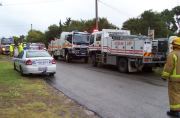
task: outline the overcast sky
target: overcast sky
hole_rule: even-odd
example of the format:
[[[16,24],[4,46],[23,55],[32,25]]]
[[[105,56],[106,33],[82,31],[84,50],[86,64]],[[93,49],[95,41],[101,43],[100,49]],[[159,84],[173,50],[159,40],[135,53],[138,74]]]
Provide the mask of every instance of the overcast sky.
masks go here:
[[[52,24],[58,24],[61,18],[63,23],[67,17],[71,17],[71,18],[76,20],[85,19],[91,19],[95,17],[95,0],[0,0],[0,3],[2,3],[2,6],[0,6],[0,37],[4,36],[7,37],[14,35],[18,36],[23,34],[25,36],[30,29],[31,24],[33,24],[33,29],[35,29],[43,31],[47,30],[47,27]],[[99,17],[106,17],[112,23],[121,28],[123,22],[130,18],[139,16],[143,11],[151,9],[154,11],[162,12],[165,9],[171,9],[180,4],[179,0],[99,0]]]

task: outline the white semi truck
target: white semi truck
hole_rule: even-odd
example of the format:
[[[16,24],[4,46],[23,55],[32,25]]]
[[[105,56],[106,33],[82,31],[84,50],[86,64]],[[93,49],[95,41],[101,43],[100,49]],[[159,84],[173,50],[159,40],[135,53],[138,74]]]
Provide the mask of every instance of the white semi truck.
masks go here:
[[[89,38],[90,34],[85,32],[76,32],[72,31],[74,32],[62,32],[60,38],[61,39],[56,39],[51,41],[48,47],[48,51],[53,55],[55,59],[60,58],[65,58],[63,59],[67,62],[69,62],[73,59],[84,59],[84,62],[87,63],[88,61],[88,54]]]
[[[124,30],[102,29],[104,30],[96,32],[93,32],[90,38],[89,54],[91,58],[91,61],[93,66],[97,66],[99,63],[102,64],[114,65],[117,66],[120,72],[135,72],[143,70],[152,70],[152,67],[156,67],[159,66],[165,62],[168,47],[168,43],[167,41],[163,41],[153,40],[145,36],[131,35],[129,30],[125,30]]]

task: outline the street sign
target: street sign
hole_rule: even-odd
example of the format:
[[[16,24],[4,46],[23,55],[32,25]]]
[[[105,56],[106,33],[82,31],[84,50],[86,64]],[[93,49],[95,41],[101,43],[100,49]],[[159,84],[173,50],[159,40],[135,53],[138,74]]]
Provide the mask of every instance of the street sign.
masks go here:
[[[153,40],[154,40],[154,36],[155,30],[148,30],[148,36]]]

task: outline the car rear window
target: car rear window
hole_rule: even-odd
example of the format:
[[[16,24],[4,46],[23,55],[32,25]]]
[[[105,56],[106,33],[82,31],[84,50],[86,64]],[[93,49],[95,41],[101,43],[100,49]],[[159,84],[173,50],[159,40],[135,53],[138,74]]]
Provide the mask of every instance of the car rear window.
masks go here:
[[[41,57],[51,57],[48,52],[44,51],[28,51],[26,54],[26,58],[30,58]]]

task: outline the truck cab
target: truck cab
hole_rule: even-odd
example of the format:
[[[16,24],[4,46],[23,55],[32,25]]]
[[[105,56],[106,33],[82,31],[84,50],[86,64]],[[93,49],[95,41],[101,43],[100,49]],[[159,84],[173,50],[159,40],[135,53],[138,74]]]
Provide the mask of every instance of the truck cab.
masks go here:
[[[87,63],[88,61],[88,52],[89,40],[90,34],[86,32],[78,32],[72,31],[74,32],[62,32],[60,38],[61,39],[57,39],[54,41],[52,41],[50,45],[49,44],[50,50],[49,48],[51,54],[56,58],[62,58],[67,62],[69,62],[74,59],[84,59],[84,62]]]
[[[0,51],[2,54],[9,55],[10,53],[10,45],[13,44],[14,44],[14,39],[12,38],[1,38],[0,41],[0,49],[1,47]]]

